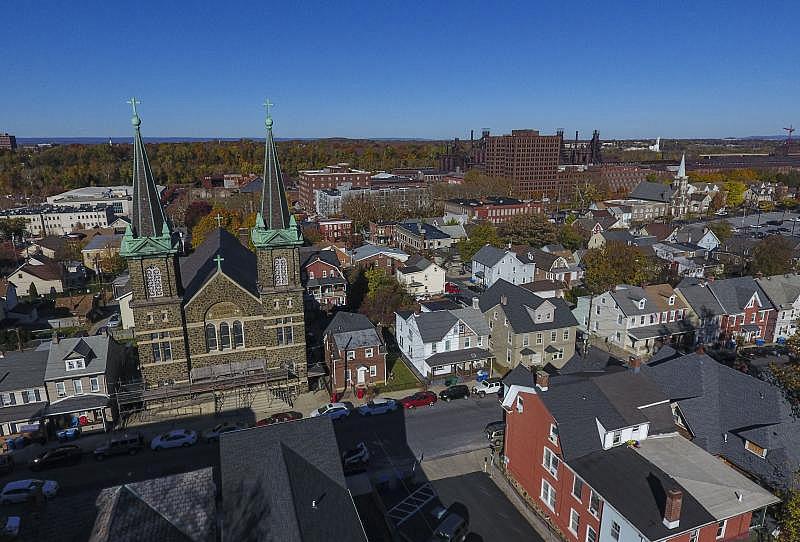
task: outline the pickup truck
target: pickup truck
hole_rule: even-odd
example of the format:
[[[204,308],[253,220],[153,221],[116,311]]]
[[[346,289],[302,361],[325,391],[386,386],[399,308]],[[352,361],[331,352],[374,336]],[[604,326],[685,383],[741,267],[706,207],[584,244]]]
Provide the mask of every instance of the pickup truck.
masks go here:
[[[482,398],[489,394],[499,394],[502,389],[502,380],[499,378],[491,378],[480,382],[475,386],[473,388],[472,392]]]

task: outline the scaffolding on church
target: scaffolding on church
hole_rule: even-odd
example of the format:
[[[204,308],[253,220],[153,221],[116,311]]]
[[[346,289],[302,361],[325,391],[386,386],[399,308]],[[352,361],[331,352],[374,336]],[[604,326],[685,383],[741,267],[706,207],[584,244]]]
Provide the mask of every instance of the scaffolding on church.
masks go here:
[[[258,392],[265,391],[271,403],[273,399],[279,399],[290,406],[299,394],[301,382],[296,366],[286,364],[279,367],[269,367],[264,358],[240,362],[232,362],[191,369],[188,382],[168,382],[155,386],[148,386],[144,381],[120,382],[113,397],[123,423],[133,415],[145,419],[155,417],[162,413],[187,411],[201,404],[213,401],[215,413],[219,413],[228,408],[251,408]],[[317,376],[318,369],[313,368],[309,376]]]

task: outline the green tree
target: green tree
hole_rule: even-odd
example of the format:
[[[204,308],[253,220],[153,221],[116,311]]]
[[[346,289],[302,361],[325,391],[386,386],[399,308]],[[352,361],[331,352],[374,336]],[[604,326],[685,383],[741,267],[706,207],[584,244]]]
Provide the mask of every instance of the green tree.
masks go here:
[[[458,243],[459,252],[463,262],[470,261],[476,252],[481,248],[487,244],[498,247],[502,247],[503,243],[498,234],[496,229],[490,223],[486,223],[476,225],[469,234],[469,238]]]
[[[9,219],[0,220],[0,239],[9,240],[13,238],[19,240],[26,231],[27,224],[27,220],[23,218],[7,218]]]
[[[726,201],[730,207],[737,207],[744,202],[744,193],[748,187],[743,182],[739,181],[729,181],[724,183],[724,188],[727,192]]]
[[[776,234],[765,238],[757,243],[753,249],[753,257],[750,263],[750,273],[761,273],[765,276],[770,276],[788,273],[792,271],[792,262],[793,248],[791,243],[788,239],[781,235]]]
[[[708,224],[708,228],[716,235],[720,242],[724,242],[730,238],[732,234],[732,228],[729,222],[725,220],[720,220]]]
[[[32,298],[38,298],[39,296],[38,290],[35,283],[31,282],[28,291],[28,295]]]
[[[375,324],[390,325],[394,320],[394,313],[399,310],[411,308],[414,304],[413,298],[403,290],[398,282],[381,268],[373,268],[363,272],[367,282],[367,291],[361,304],[359,311],[364,314]]]
[[[800,538],[800,490],[792,488],[784,498],[779,515],[779,522],[780,534],[777,540],[779,542],[797,542]]]
[[[505,242],[514,245],[528,245],[538,247],[545,245],[554,243],[557,239],[558,233],[556,225],[549,221],[544,215],[538,214],[519,214],[500,224],[498,228],[498,233]]]
[[[658,278],[662,270],[660,262],[637,247],[611,241],[601,248],[588,251],[582,261],[586,269],[585,282],[588,289],[595,294],[603,292],[618,284],[644,285],[652,282]]]
[[[568,249],[573,251],[584,247],[587,240],[584,237],[579,231],[567,223],[559,228],[558,233],[558,242]]]

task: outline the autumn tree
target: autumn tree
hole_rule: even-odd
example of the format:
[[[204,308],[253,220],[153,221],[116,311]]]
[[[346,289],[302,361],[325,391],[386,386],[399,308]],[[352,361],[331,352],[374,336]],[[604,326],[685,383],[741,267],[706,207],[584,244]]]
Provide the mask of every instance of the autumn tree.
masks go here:
[[[727,220],[720,220],[708,224],[708,228],[714,233],[721,243],[724,242],[730,238],[732,234],[732,228],[730,224]]]
[[[622,284],[641,285],[653,282],[659,275],[661,271],[661,265],[655,257],[649,255],[638,247],[617,242],[610,242],[601,248],[589,250],[584,256],[582,262],[586,268],[585,277],[585,284],[591,292],[597,294],[609,290],[613,285]]]
[[[724,183],[724,188],[727,193],[726,201],[730,207],[739,207],[744,201],[744,193],[748,187],[743,182],[739,181],[729,181]]]
[[[757,243],[753,249],[753,257],[750,263],[750,272],[754,274],[759,273],[768,276],[783,274],[788,273],[792,271],[792,264],[793,248],[792,244],[786,237],[776,234],[765,238]]]
[[[709,214],[714,213],[724,207],[726,202],[726,196],[723,190],[719,190],[714,195],[708,209]]]
[[[194,200],[187,206],[184,217],[184,224],[189,231],[193,230],[194,228],[202,218],[210,214],[212,210],[212,206],[205,200]]]
[[[502,247],[503,243],[499,236],[495,227],[488,223],[483,223],[475,226],[469,234],[469,238],[458,243],[459,252],[463,262],[471,261],[474,254],[484,246],[488,244],[497,247]]]
[[[23,218],[7,218],[9,219],[0,220],[0,239],[5,240],[17,239],[18,240],[22,237],[26,230],[27,224],[27,220]]]
[[[390,325],[394,320],[394,313],[399,310],[413,308],[414,300],[393,277],[389,275],[381,268],[373,268],[363,272],[367,282],[367,290],[359,311],[376,324]]]
[[[800,490],[795,488],[790,490],[784,499],[780,509],[779,518],[779,525],[780,533],[776,542],[797,542],[800,538]]]
[[[200,219],[196,226],[192,230],[192,246],[197,247],[205,240],[208,235],[218,227],[222,227],[233,235],[238,238],[239,229],[242,224],[241,216],[237,213],[223,208],[216,207],[207,215]]]
[[[542,214],[519,214],[500,224],[498,228],[498,233],[504,241],[513,245],[528,245],[538,247],[545,245],[554,243],[558,236],[558,231],[556,225],[552,223]]]
[[[577,250],[583,248],[587,240],[577,229],[568,224],[563,224],[558,230],[557,239],[559,243],[569,250]]]

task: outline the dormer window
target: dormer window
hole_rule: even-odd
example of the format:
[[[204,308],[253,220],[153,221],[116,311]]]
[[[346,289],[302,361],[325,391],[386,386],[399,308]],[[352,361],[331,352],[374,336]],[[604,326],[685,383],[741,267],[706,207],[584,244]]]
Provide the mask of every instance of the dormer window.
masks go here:
[[[83,369],[85,368],[85,362],[84,358],[76,358],[78,359],[66,360],[65,363],[65,367],[66,371],[70,371],[74,370]]]
[[[643,310],[645,308],[645,304],[646,300],[644,299],[640,299],[638,305],[639,310]]]
[[[673,306],[675,302],[675,296],[673,295],[671,296],[670,296],[668,300],[668,304],[671,306]]]

